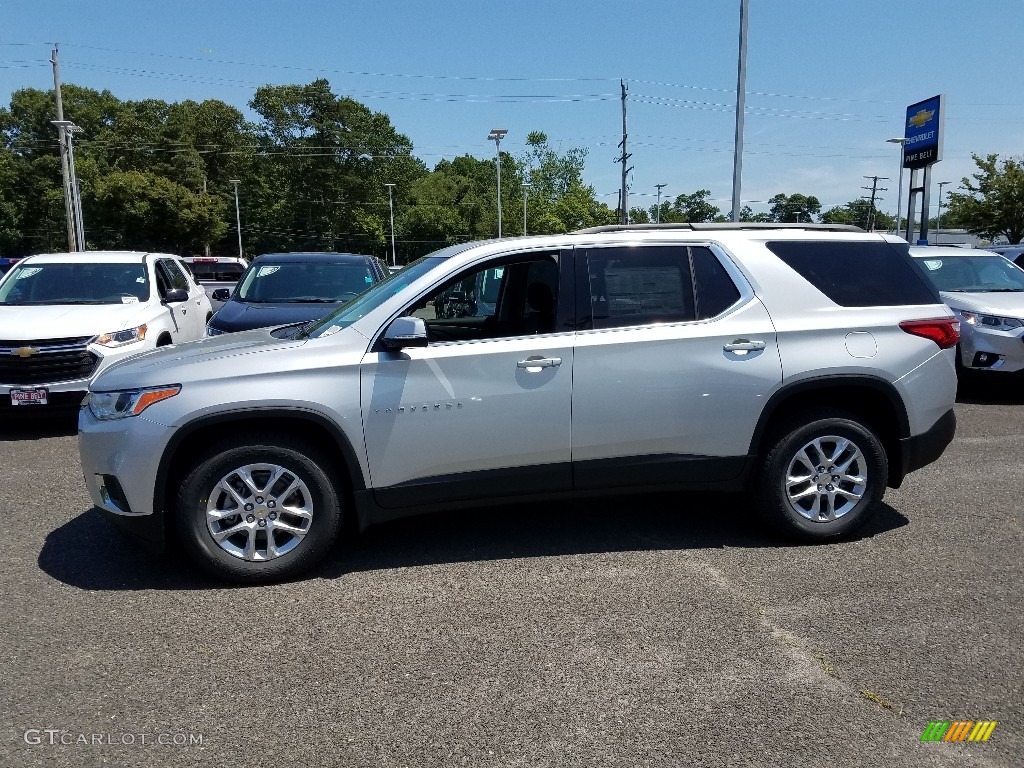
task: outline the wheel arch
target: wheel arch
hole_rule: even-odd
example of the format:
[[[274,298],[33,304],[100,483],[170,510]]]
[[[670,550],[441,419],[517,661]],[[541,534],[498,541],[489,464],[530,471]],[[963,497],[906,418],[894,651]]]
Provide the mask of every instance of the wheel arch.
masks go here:
[[[909,417],[904,403],[895,387],[887,381],[876,377],[854,374],[805,379],[783,387],[771,396],[761,414],[752,437],[748,453],[752,456],[761,455],[767,443],[780,427],[804,410],[832,407],[839,411],[856,413],[876,432],[887,454],[890,471],[888,485],[898,487],[903,478],[901,440],[910,437]]]
[[[347,435],[328,418],[314,411],[297,408],[256,408],[215,414],[199,418],[178,429],[168,443],[159,462],[155,482],[153,504],[154,513],[163,517],[165,532],[169,533],[176,494],[185,475],[205,446],[224,437],[224,426],[259,429],[263,433],[287,435],[310,442],[323,452],[347,482],[338,495],[351,504],[352,493],[365,489],[365,483],[357,455]]]

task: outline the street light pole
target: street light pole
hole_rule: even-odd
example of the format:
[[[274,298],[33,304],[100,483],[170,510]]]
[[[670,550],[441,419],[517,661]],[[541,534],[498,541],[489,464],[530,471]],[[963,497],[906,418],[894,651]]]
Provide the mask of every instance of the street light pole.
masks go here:
[[[243,259],[242,238],[240,220],[239,195],[239,188],[240,180],[232,179],[228,182],[234,185],[234,192],[236,207],[236,223],[238,234],[238,243],[239,257]]]
[[[532,186],[528,183],[522,183],[523,203],[523,236],[527,235],[527,197],[528,191]]]
[[[944,181],[942,182],[938,182],[938,205],[935,237],[936,243],[937,246],[941,229],[941,219],[942,201],[943,187],[953,182]]]
[[[85,252],[85,237],[81,206],[80,189],[77,180],[73,152],[73,134],[83,132],[82,128],[67,120],[56,120],[50,122],[56,125],[63,136],[66,143],[67,155],[67,160],[69,168],[69,188],[74,234],[74,250],[80,252]]]
[[[395,232],[393,206],[393,189],[395,185],[394,183],[386,183],[385,186],[388,187],[389,201],[391,236],[392,266],[397,266],[395,246]]]
[[[901,137],[886,139],[887,143],[894,143],[899,145],[900,149],[900,162],[898,179],[897,202],[897,213],[894,231],[897,235],[900,229],[901,217],[902,186],[903,178],[903,147],[908,139]]]
[[[501,196],[501,178],[500,155],[500,141],[508,133],[507,129],[492,129],[487,138],[494,141],[496,146],[497,191],[497,208],[498,238],[502,238],[502,219]]]
[[[664,184],[656,184],[657,194],[656,219],[656,223],[660,223],[660,208],[661,192],[664,187],[668,185]]]

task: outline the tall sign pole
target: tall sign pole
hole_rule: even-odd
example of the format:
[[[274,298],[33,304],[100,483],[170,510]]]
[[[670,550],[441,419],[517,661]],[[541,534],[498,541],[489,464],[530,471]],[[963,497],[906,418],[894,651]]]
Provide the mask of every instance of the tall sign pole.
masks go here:
[[[931,166],[942,159],[944,110],[944,98],[941,94],[906,107],[905,140],[903,144],[903,160],[902,167],[911,169],[908,197],[906,240],[911,243],[914,229],[915,204],[920,197],[920,229],[917,245],[928,245]]]
[[[738,58],[737,93],[735,128],[733,184],[732,195],[732,222],[740,222],[740,208],[742,164],[744,124],[747,44],[748,10],[748,0],[741,0],[740,7],[739,53]]]
[[[68,252],[74,252],[78,250],[76,234],[76,218],[72,195],[68,154],[68,143],[64,121],[58,59],[58,47],[55,43],[50,61],[53,69],[57,124],[58,131],[67,228]]]

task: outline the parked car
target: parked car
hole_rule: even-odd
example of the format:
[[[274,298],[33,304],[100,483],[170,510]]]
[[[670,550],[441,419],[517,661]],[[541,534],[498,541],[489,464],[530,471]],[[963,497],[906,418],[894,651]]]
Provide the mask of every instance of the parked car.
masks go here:
[[[800,540],[823,541],[851,535],[877,512],[885,489],[940,456],[954,435],[956,380],[953,358],[959,323],[911,259],[904,241],[843,226],[690,225],[598,227],[569,234],[461,244],[428,255],[387,278],[330,314],[302,328],[263,329],[150,353],[106,371],[93,384],[79,419],[81,461],[88,490],[99,510],[160,546],[170,524],[195,562],[218,577],[251,583],[291,577],[312,567],[330,550],[346,516],[360,527],[422,511],[495,503],[525,504],[586,494],[628,493],[624,515],[640,492],[699,488],[727,493],[718,509],[728,517],[747,502],[782,531]],[[477,285],[477,275],[490,272],[497,280],[493,313],[439,318],[434,303],[454,286]]]
[[[206,321],[212,310],[204,291],[189,278],[179,258],[168,254],[120,252],[88,252],[30,256],[18,262],[0,281],[0,412],[25,411],[27,406],[78,406],[87,391],[89,380],[117,360],[156,347],[202,338]]]
[[[1024,271],[1003,255],[994,254],[987,250],[914,246],[909,250],[923,267],[926,274],[944,301],[961,320],[961,332],[957,360],[959,368],[962,372],[985,371],[1017,372],[1024,369]]]
[[[984,250],[990,251],[1001,255],[1011,260],[1018,266],[1024,268],[1024,244],[1018,244],[1016,245],[985,246]]]
[[[249,264],[242,257],[212,256],[181,257],[197,283],[202,286],[210,299],[212,308],[214,312],[218,311],[223,304],[225,299],[224,290],[229,295]],[[216,299],[215,293],[221,298]]]
[[[256,328],[308,322],[328,314],[384,278],[387,272],[379,260],[372,256],[344,253],[277,253],[258,256],[247,269],[230,295],[225,289],[214,290],[213,297],[224,302],[207,325],[207,336]]]

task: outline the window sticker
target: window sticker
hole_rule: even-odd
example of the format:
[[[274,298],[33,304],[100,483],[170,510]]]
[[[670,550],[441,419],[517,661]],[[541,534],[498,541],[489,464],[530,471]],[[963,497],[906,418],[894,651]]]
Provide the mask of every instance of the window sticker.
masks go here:
[[[258,271],[257,277],[262,277],[270,275],[274,273],[280,269],[280,266],[261,266]]]
[[[320,334],[320,337],[328,336],[333,334],[337,332],[342,328],[338,325],[332,325]]]
[[[141,284],[145,284],[146,280],[145,276],[140,276],[136,278],[136,282]]]
[[[139,299],[135,296],[122,296],[120,301],[124,304],[131,304],[138,303]]]
[[[364,276],[364,282],[367,284],[371,284],[373,281],[371,276],[367,275],[368,276]]]
[[[927,259],[923,261],[925,265],[928,270],[933,271],[940,269],[943,263],[942,260],[934,259]]]
[[[18,274],[17,279],[22,279],[34,276],[40,272],[42,268],[37,268],[29,267],[21,270]]]

